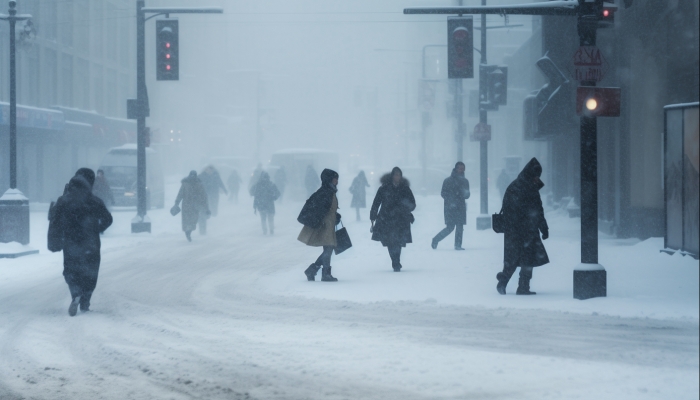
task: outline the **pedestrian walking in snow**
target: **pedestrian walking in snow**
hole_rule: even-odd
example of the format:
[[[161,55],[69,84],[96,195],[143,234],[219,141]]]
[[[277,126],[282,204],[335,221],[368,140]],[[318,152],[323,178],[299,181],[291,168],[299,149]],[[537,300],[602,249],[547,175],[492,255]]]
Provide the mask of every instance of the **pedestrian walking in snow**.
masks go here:
[[[184,178],[181,182],[181,187],[176,199],[174,208],[178,208],[181,201],[182,203],[182,229],[185,233],[187,240],[191,242],[191,232],[195,230],[201,214],[207,215],[210,214],[207,198],[207,194],[198,177],[196,171],[191,171],[188,177]]]
[[[227,181],[227,185],[229,193],[229,200],[237,204],[238,202],[238,195],[240,187],[242,181],[237,171],[233,170],[229,177]]]
[[[312,165],[308,165],[306,172],[305,179],[305,186],[307,190],[308,196],[311,196],[322,184],[319,180],[318,174]]]
[[[387,248],[392,262],[392,267],[395,272],[400,272],[402,266],[400,262],[401,250],[408,243],[412,243],[411,224],[415,221],[412,212],[416,206],[415,198],[411,190],[409,181],[403,177],[401,169],[395,166],[390,174],[385,174],[380,180],[381,185],[376,194],[370,213],[370,219],[372,223],[372,240],[379,241]]]
[[[59,197],[52,209],[51,214],[48,235],[48,248],[52,251],[63,251],[64,263],[64,269],[63,274],[72,298],[68,311],[70,316],[76,316],[79,305],[81,312],[89,311],[91,297],[96,287],[101,259],[101,245],[100,234],[106,230],[112,223],[112,216],[101,199],[92,194],[93,185],[95,181],[95,174],[91,169],[81,168],[69,182],[63,195]]]
[[[338,280],[331,275],[331,267],[330,262],[333,251],[337,244],[335,226],[340,222],[341,216],[338,212],[338,203],[336,195],[339,176],[337,172],[329,169],[324,169],[321,174],[321,187],[312,194],[306,202],[299,215],[298,221],[304,225],[297,239],[309,246],[323,247],[322,254],[304,272],[309,281],[314,281],[318,271],[322,266],[322,282],[334,282]]]
[[[274,201],[280,197],[280,193],[276,185],[270,181],[268,173],[263,171],[258,181],[251,189],[251,195],[254,196],[254,211],[260,214],[263,234],[267,235],[269,226],[270,235],[274,235],[274,220],[275,208]]]
[[[455,250],[463,250],[462,245],[463,231],[466,224],[466,215],[467,209],[466,200],[470,198],[469,181],[464,177],[465,165],[463,162],[457,162],[450,176],[443,181],[441,195],[444,200],[444,219],[446,227],[433,238],[431,245],[433,249],[436,249],[439,242],[449,235],[452,231],[456,229],[454,246]]]
[[[354,178],[349,190],[353,195],[351,203],[351,208],[356,208],[356,220],[360,222],[360,208],[366,208],[366,187],[370,186],[366,178],[364,171],[360,171],[358,175]]]
[[[204,170],[198,177],[207,195],[208,207],[209,213],[200,213],[199,220],[199,233],[202,235],[206,235],[207,231],[207,221],[209,218],[218,214],[218,209],[220,190],[223,190],[227,195],[228,193],[217,170],[212,166],[207,166]]]
[[[549,237],[549,232],[543,209],[539,191],[545,185],[540,179],[542,172],[542,167],[536,158],[532,158],[512,183],[508,187],[504,196],[502,211],[504,222],[504,264],[503,271],[497,274],[498,283],[496,288],[500,294],[506,294],[506,286],[518,266],[521,268],[519,282],[516,294],[521,295],[533,295],[537,293],[530,291],[530,284],[533,268],[550,262],[542,241]]]
[[[110,186],[104,175],[104,170],[98,169],[96,175],[95,182],[93,186],[92,193],[101,199],[105,205],[109,208],[115,204],[115,200]]]
[[[287,180],[287,176],[286,171],[284,166],[282,166],[275,172],[274,179],[274,183],[277,187],[280,193],[280,202],[284,195],[286,187]]]

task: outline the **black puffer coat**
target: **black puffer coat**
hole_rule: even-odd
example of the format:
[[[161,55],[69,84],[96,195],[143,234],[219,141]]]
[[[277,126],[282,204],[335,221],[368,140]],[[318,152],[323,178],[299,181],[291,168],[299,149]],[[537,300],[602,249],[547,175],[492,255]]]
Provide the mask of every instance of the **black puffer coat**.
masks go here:
[[[333,179],[339,176],[337,172],[329,169],[324,169],[321,174],[322,186],[311,195],[303,207],[297,219],[300,223],[311,228],[318,228],[321,224],[324,218],[330,209],[332,205],[337,189],[332,183]]]
[[[280,193],[276,185],[270,181],[269,175],[265,172],[262,172],[259,180],[251,189],[251,193],[254,197],[254,209],[260,212],[274,214],[275,212],[275,208],[274,201],[280,197]]]
[[[100,263],[100,252],[101,246],[100,233],[104,232],[112,223],[112,217],[101,199],[92,194],[92,189],[89,182],[83,176],[75,175],[66,187],[65,194],[58,199],[52,210],[49,229],[50,241],[54,243],[59,240],[64,256],[64,276],[69,279],[72,277],[82,281],[88,279],[86,291],[92,290],[96,281]],[[85,277],[94,277],[94,279],[89,279]]]
[[[445,179],[442,186],[441,195],[444,200],[444,217],[446,225],[466,225],[466,211],[467,213],[466,201],[470,196],[469,182],[463,175],[459,174],[453,169],[451,176]]]
[[[411,226],[414,219],[411,213],[416,207],[415,199],[410,187],[408,179],[402,178],[398,186],[393,184],[391,174],[385,174],[380,180],[381,185],[376,194],[370,213],[370,220],[375,222],[373,230],[372,240],[379,241],[385,246],[394,246],[398,245],[404,247],[408,243],[412,243]]]
[[[503,211],[505,223],[504,254],[504,264],[523,267],[536,267],[549,263],[548,256],[540,237],[540,232],[548,237],[548,227],[545,217],[539,191],[544,185],[540,179],[542,168],[536,158],[532,158],[519,175],[507,188],[503,201]]]

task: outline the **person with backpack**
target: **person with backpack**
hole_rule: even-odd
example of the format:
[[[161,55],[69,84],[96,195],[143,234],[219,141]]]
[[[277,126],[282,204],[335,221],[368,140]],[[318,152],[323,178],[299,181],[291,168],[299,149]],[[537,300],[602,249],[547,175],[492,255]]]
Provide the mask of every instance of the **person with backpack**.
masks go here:
[[[338,212],[338,201],[336,195],[339,176],[337,172],[329,169],[324,169],[321,174],[321,187],[312,194],[306,202],[299,215],[297,220],[304,225],[297,239],[308,246],[324,248],[321,255],[304,272],[309,281],[314,281],[318,270],[322,268],[322,282],[335,282],[339,280],[332,276],[330,262],[333,251],[337,244],[336,238],[335,227],[341,220],[341,216]]]
[[[64,269],[63,274],[72,298],[68,311],[70,316],[76,316],[79,305],[81,311],[85,312],[89,311],[91,298],[96,287],[101,259],[101,243],[100,236],[113,222],[112,216],[102,200],[92,193],[95,175],[91,169],[81,167],[65,187],[64,195],[60,196],[49,212],[48,249],[53,252],[63,251],[64,263]]]

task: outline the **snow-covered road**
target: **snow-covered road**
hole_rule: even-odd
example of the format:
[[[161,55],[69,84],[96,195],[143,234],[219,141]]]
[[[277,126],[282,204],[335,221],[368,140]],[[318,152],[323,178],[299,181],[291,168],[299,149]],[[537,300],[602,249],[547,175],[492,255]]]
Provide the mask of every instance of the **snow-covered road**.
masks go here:
[[[62,275],[61,255],[48,253],[12,260],[0,260],[0,399],[561,399],[698,399],[698,262],[659,254],[642,244],[603,239],[601,253],[631,258],[661,257],[669,273],[649,271],[629,275],[638,265],[609,269],[609,297],[582,302],[571,299],[571,270],[577,259],[574,222],[553,217],[552,238],[546,244],[554,265],[537,269],[532,283],[537,297],[499,296],[494,289],[500,256],[498,235],[473,230],[473,212],[465,234],[466,252],[449,251],[451,236],[434,252],[428,240],[440,227],[440,199],[420,197],[414,239],[404,253],[405,272],[391,273],[385,249],[368,239],[367,225],[350,222],[351,212],[343,209],[355,247],[332,261],[339,283],[306,282],[302,271],[318,254],[295,241],[299,226],[294,219],[301,204],[289,203],[279,206],[277,236],[263,237],[248,198],[236,206],[223,204],[220,216],[211,221],[209,235],[186,242],[177,218],[170,218],[166,210],[152,211],[153,235],[130,235],[128,223],[134,211],[115,212],[115,223],[103,240],[102,268],[91,312],[70,319],[66,313],[69,297]],[[45,249],[43,212],[32,213],[33,245]]]

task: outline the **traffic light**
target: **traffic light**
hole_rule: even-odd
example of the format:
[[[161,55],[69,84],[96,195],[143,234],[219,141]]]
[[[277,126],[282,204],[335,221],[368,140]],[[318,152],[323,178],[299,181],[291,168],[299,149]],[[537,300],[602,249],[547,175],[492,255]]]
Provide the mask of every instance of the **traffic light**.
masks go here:
[[[526,140],[541,140],[570,131],[575,121],[572,102],[568,100],[572,93],[570,83],[566,77],[550,58],[545,55],[536,62],[537,68],[547,77],[548,83],[538,90],[531,93],[524,101],[523,121],[524,125],[524,136]]]
[[[507,105],[507,79],[508,69],[504,66],[498,66],[488,73],[488,95],[489,103],[496,105]]]
[[[156,20],[156,76],[157,80],[179,80],[179,53],[178,20],[170,19],[165,20]]]
[[[474,74],[473,59],[473,17],[448,17],[448,79],[458,79],[473,78]]]
[[[578,115],[590,117],[618,117],[620,114],[620,106],[621,92],[620,88],[597,87],[587,86],[579,86],[577,89],[577,99],[576,110]]]

